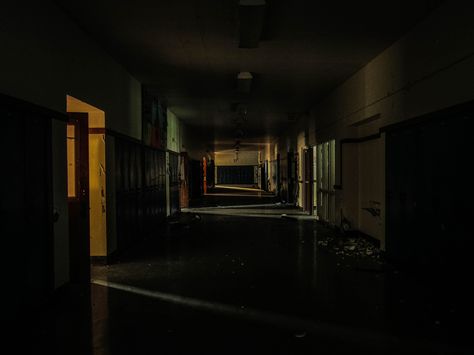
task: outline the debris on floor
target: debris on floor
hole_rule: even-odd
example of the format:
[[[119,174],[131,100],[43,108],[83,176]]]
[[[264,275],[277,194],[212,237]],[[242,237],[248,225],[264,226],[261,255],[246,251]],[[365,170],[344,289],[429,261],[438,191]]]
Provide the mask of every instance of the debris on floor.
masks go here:
[[[322,239],[318,240],[317,245],[328,250],[343,258],[346,257],[365,258],[369,258],[383,263],[381,252],[381,250],[371,242],[365,238],[361,237],[350,237],[350,238],[343,236],[323,236]]]

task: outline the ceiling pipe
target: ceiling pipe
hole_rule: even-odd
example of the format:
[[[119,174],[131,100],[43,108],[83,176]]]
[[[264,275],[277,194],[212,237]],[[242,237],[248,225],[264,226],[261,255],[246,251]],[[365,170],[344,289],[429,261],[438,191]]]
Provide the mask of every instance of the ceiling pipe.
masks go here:
[[[257,48],[261,37],[264,23],[266,1],[262,0],[239,0],[239,48]]]

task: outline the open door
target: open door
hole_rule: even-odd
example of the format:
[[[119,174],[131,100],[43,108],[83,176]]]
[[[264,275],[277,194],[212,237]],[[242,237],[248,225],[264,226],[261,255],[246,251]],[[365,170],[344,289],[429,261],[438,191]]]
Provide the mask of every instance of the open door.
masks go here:
[[[312,214],[313,208],[313,183],[312,185],[313,177],[313,168],[312,164],[313,160],[313,148],[308,148],[303,150],[303,165],[304,173],[303,192],[303,196],[304,201],[303,202],[304,210],[310,214]]]
[[[336,224],[335,201],[335,191],[334,187],[335,181],[335,140],[331,140],[317,145],[317,157],[316,161],[317,165],[317,195],[318,207],[317,205],[318,216],[320,220],[327,222],[333,225]]]
[[[67,126],[68,181],[69,232],[70,244],[69,242],[70,265],[70,279],[72,283],[90,283],[90,238],[89,233],[90,229],[89,210],[89,166],[88,117],[88,113],[69,113],[69,118]]]

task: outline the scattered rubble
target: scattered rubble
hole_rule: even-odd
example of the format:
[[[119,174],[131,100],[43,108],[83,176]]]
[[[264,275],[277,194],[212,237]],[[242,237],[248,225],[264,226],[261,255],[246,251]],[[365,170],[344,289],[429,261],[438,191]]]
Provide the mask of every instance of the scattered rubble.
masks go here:
[[[328,250],[343,258],[345,257],[364,258],[369,258],[383,263],[381,252],[374,244],[365,238],[361,237],[331,236],[327,236],[317,242],[319,246]]]

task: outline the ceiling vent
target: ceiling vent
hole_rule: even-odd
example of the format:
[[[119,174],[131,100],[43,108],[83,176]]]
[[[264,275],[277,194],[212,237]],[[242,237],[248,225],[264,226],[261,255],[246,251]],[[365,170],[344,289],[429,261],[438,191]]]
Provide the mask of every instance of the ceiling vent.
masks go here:
[[[265,9],[265,0],[239,0],[239,48],[257,48],[261,37],[264,23]]]

